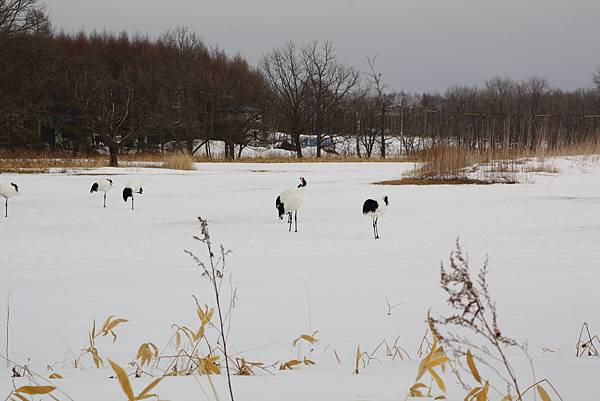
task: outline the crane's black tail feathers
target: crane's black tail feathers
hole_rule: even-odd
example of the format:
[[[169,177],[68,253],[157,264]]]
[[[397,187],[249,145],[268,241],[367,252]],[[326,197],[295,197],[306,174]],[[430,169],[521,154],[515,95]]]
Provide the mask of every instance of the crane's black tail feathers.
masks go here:
[[[123,199],[126,203],[128,199],[128,198],[133,196],[133,193],[131,188],[124,188],[123,193]]]

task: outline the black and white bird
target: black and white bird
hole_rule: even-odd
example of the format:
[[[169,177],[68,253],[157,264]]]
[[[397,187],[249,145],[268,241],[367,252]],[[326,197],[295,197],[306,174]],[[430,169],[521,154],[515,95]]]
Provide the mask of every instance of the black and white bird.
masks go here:
[[[385,212],[389,204],[388,196],[384,196],[383,199],[379,200],[368,199],[364,202],[362,212],[363,210],[363,215],[367,216],[372,217],[373,221],[373,227],[375,239],[379,239],[378,228],[378,220]]]
[[[307,184],[306,180],[302,177],[300,177],[300,184],[296,187],[289,188],[282,192],[277,198],[275,204],[278,211],[278,216],[282,221],[284,213],[288,215],[289,230],[291,233],[292,223],[292,214],[294,215],[295,225],[295,232],[297,232],[297,213],[303,202],[305,189]]]
[[[143,192],[142,184],[140,180],[136,179],[132,179],[123,190],[123,199],[126,203],[128,201],[128,197],[132,199],[132,211],[134,208],[134,198],[133,194],[135,193],[138,194],[142,194]]]
[[[8,217],[8,199],[15,196],[19,194],[19,192],[17,184],[13,183],[3,183],[1,184],[0,185],[0,197],[4,197],[5,199],[5,217]]]
[[[111,190],[113,185],[113,181],[112,180],[107,178],[94,183],[93,183],[91,188],[90,193],[99,192],[104,192],[104,207],[106,207],[106,193]]]

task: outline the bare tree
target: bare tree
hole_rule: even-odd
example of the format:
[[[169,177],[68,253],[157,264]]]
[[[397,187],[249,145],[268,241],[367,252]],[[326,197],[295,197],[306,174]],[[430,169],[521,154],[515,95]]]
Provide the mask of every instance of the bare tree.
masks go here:
[[[293,42],[288,42],[283,47],[274,49],[271,53],[263,57],[260,63],[260,68],[264,75],[267,85],[270,90],[270,103],[272,112],[282,128],[292,135],[297,156],[302,158],[301,136],[308,131],[310,124],[310,113],[307,107],[307,99],[309,95],[309,82],[300,51]]]
[[[600,91],[600,68],[599,66],[593,74],[593,82],[596,87],[597,90]]]
[[[336,58],[332,42],[325,42],[321,45],[315,41],[302,50],[304,65],[309,84],[309,99],[313,125],[313,131],[316,135],[317,157],[321,157],[321,153],[323,142],[326,138],[331,137],[333,125],[331,120],[339,109],[359,83],[360,75],[354,68],[343,65]]]
[[[50,25],[44,5],[38,0],[0,0],[0,35],[4,34],[27,33],[49,33],[50,29]]]
[[[382,73],[378,72],[375,67],[376,57],[369,57],[367,58],[370,70],[367,74],[368,78],[376,93],[377,105],[379,117],[379,132],[381,149],[380,147],[380,154],[382,158],[386,158],[385,118],[386,120],[386,115],[393,101],[393,96],[386,91],[386,86],[383,80]]]

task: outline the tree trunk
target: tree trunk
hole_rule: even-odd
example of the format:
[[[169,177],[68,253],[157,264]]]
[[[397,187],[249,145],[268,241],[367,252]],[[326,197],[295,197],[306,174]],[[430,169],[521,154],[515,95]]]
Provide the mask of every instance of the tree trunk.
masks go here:
[[[109,146],[109,166],[112,167],[118,167],[118,146],[114,144],[110,145]]]
[[[302,158],[302,152],[301,143],[300,134],[294,134],[294,138],[296,149],[297,156],[298,158]]]
[[[382,106],[381,113],[381,130],[380,134],[381,138],[381,157],[384,158],[386,157],[386,151],[385,130],[385,106]]]
[[[316,157],[319,158],[321,157],[322,145],[322,135],[321,133],[317,133],[316,144],[317,147],[316,152]]]

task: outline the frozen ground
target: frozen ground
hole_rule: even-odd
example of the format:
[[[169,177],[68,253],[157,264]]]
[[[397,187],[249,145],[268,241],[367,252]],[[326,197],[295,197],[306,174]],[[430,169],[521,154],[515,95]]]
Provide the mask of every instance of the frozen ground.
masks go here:
[[[491,289],[496,300],[504,333],[528,344],[539,377],[549,377],[568,401],[598,401],[600,393],[596,384],[600,369],[600,359],[574,359],[575,344],[582,321],[589,321],[593,331],[600,332],[599,300],[600,256],[600,167],[565,159],[555,162],[561,174],[534,176],[528,184],[479,186],[375,186],[372,182],[393,178],[410,165],[392,164],[199,164],[194,173],[157,169],[99,169],[84,175],[0,175],[0,182],[18,182],[22,195],[10,200],[9,219],[0,218],[0,344],[4,353],[6,297],[10,293],[10,357],[42,373],[51,362],[66,379],[56,382],[76,400],[123,399],[117,382],[105,380],[112,371],[90,369],[90,360],[85,358],[86,372],[69,368],[68,358],[84,345],[91,322],[115,314],[131,321],[118,327],[116,345],[107,338],[98,342],[100,353],[124,365],[135,358],[138,345],[149,340],[163,346],[171,336],[170,324],[196,324],[192,294],[212,305],[212,295],[184,249],[191,249],[203,256],[203,249],[190,237],[197,233],[196,215],[208,218],[213,239],[234,251],[227,266],[240,293],[231,328],[231,347],[251,359],[269,363],[295,358],[290,342],[301,333],[318,330],[319,341],[312,356],[318,365],[296,371],[233,379],[239,400],[403,400],[416,373],[416,351],[425,329],[424,317],[431,306],[435,315],[445,310],[444,295],[438,285],[440,260],[446,261],[458,235],[474,270],[489,256]],[[286,223],[277,220],[274,199],[280,191],[296,183],[301,174],[309,181],[297,233],[288,233]],[[384,338],[392,342],[399,335],[413,362],[391,361],[384,357],[352,376],[355,347],[370,351]],[[207,399],[199,386],[190,378],[170,378],[158,387],[162,398],[175,401]],[[360,214],[364,198],[390,195],[390,209],[380,223],[381,240],[373,241],[370,221]],[[135,175],[143,181],[145,193],[137,198],[135,212],[119,198],[124,184]],[[101,195],[88,193],[92,181],[110,175],[117,187],[108,195],[108,207],[103,210]],[[7,394],[12,386],[7,371],[0,371],[0,396]],[[388,316],[385,296],[393,303],[403,303]],[[222,400],[227,398],[222,377],[216,380]],[[452,386],[450,399],[462,399],[465,395]],[[335,363],[334,347],[343,361]]]

